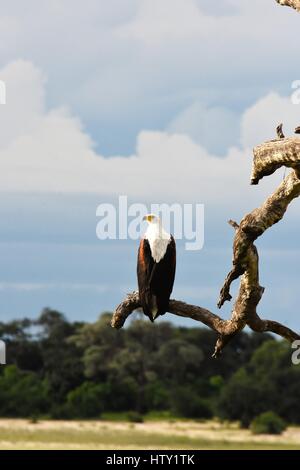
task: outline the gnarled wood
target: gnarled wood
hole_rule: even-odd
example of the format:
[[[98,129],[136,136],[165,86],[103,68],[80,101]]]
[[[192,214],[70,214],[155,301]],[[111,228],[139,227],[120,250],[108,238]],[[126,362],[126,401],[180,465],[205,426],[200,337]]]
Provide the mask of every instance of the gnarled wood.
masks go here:
[[[276,2],[283,6],[287,6],[292,8],[300,12],[300,0],[276,0]]]
[[[277,334],[293,342],[297,339],[300,339],[299,335],[286,327],[276,322],[260,319],[257,314],[250,317],[247,320],[240,318],[243,308],[242,296],[236,304],[237,309],[233,314],[230,320],[224,320],[208,310],[198,306],[188,304],[184,302],[175,300],[170,300],[169,307],[169,312],[175,315],[192,319],[200,322],[209,327],[217,333],[218,337],[213,357],[218,357],[228,342],[240,331],[247,325],[254,331],[263,332],[269,331]],[[141,307],[139,300],[139,295],[136,291],[127,295],[123,302],[117,308],[112,318],[111,326],[117,329],[122,328],[129,315]],[[247,302],[246,296],[244,300]],[[259,296],[262,294],[259,291]]]
[[[258,184],[259,180],[266,176],[270,175],[283,166],[292,168],[299,172],[300,168],[300,138],[296,137],[292,137],[288,138],[282,138],[267,142],[254,148],[254,153],[253,166],[251,180],[251,184]]]
[[[300,195],[300,181],[295,172],[293,170],[284,180],[270,197],[265,201],[261,207],[255,209],[243,218],[236,232],[233,244],[233,267],[226,278],[220,294],[218,305],[220,309],[226,300],[231,300],[230,291],[230,287],[232,282],[248,270],[250,260],[249,253],[249,249],[253,246],[253,242],[269,228],[280,221],[283,217],[286,211],[288,206],[292,200]]]

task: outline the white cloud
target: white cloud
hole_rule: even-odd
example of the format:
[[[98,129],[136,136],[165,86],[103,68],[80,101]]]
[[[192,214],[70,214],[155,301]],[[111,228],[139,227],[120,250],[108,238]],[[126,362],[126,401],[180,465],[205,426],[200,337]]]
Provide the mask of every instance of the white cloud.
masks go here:
[[[1,171],[0,176],[0,191],[54,192],[69,193],[73,192],[88,193],[94,192],[104,195],[115,194],[125,194],[142,202],[151,199],[166,201],[195,201],[221,206],[245,207],[245,201],[251,205],[259,201],[266,190],[270,190],[274,185],[274,177],[267,179],[267,183],[254,190],[249,184],[252,159],[251,151],[245,147],[252,144],[252,136],[258,136],[255,143],[259,143],[268,137],[269,127],[275,128],[274,117],[281,105],[286,118],[290,112],[287,99],[274,94],[270,95],[244,113],[242,131],[243,149],[231,148],[223,159],[210,154],[202,145],[196,143],[188,136],[183,134],[152,131],[142,131],[138,134],[136,153],[129,157],[118,156],[110,158],[105,158],[95,152],[92,141],[83,130],[79,120],[64,108],[46,111],[44,106],[45,84],[44,75],[29,62],[20,61],[9,65],[4,69],[3,74],[9,78],[9,87],[12,98],[1,110],[7,138],[0,150]],[[211,118],[207,124],[203,115],[204,125],[214,125]],[[12,116],[16,116],[16,127],[14,123]],[[6,112],[9,118],[5,121]],[[218,139],[218,128],[215,133]]]
[[[62,102],[72,107],[88,124],[98,142],[108,154],[111,148],[127,152],[132,151],[134,138],[141,128],[164,129],[171,120],[199,100],[205,108],[226,107],[239,109],[266,92],[270,83],[277,89],[287,89],[290,85],[290,80],[297,79],[297,65],[298,43],[294,39],[298,26],[298,16],[288,9],[279,8],[273,0],[219,0],[215,2],[204,0],[103,0],[40,2],[36,0],[29,0],[23,6],[19,0],[12,0],[1,5],[0,33],[2,40],[0,46],[0,64],[22,57],[38,65],[49,76],[48,99],[52,106],[59,106]],[[278,57],[284,57],[286,67],[278,67]],[[283,30],[285,35],[277,33]]]
[[[41,282],[37,283],[27,282],[0,282],[0,291],[32,292],[37,291],[49,290],[64,291],[90,291],[98,293],[102,293],[107,292],[112,289],[107,285],[103,285],[87,283],[83,284],[83,283],[57,282],[58,283]]]
[[[203,26],[203,20],[204,16],[201,11],[197,6],[194,0],[143,0],[140,4],[135,18],[123,27],[120,31],[124,37],[130,37],[135,39],[145,41],[148,45],[160,43],[165,40],[176,39],[182,39],[186,41],[199,34],[199,26]],[[211,21],[207,16],[205,28],[209,27],[208,23]]]
[[[253,106],[246,110],[242,118],[241,125],[241,142],[244,148],[250,148],[261,142],[275,138],[275,129],[278,124],[283,123],[284,125],[284,133],[285,131],[287,136],[293,133],[295,128],[300,124],[300,105],[296,105],[292,103],[291,97],[280,97],[276,92],[271,92],[266,96],[257,101]]]
[[[183,133],[189,136],[197,143],[203,146],[211,152],[222,155],[228,151],[226,150],[237,142],[240,134],[240,118],[238,114],[230,110],[223,107],[205,107],[198,100],[174,117],[167,127],[167,131],[174,133]]]
[[[0,149],[15,141],[17,136],[29,134],[34,130],[45,111],[44,97],[45,89],[45,79],[40,69],[33,66],[30,62],[22,60],[16,60],[5,67],[0,71],[1,79],[6,83],[6,98],[7,104],[0,107],[1,130]]]

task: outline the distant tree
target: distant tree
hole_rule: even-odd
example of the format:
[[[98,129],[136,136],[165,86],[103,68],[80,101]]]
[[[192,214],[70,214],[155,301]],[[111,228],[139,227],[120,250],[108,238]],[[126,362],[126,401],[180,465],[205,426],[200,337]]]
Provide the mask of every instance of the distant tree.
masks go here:
[[[68,411],[73,418],[94,418],[99,417],[105,408],[103,388],[101,385],[97,385],[91,382],[83,382],[80,386],[68,393],[67,398],[67,407]]]
[[[70,322],[59,312],[45,308],[37,320],[26,319],[0,324],[0,338],[7,342],[9,366],[0,367],[0,416],[31,416],[47,415],[57,418],[97,418],[103,412],[125,412],[132,411],[141,414],[153,411],[165,412],[191,418],[205,418],[215,415],[232,420],[241,420],[243,426],[248,426],[255,417],[272,409],[289,422],[300,423],[300,407],[298,401],[298,391],[300,387],[300,368],[291,364],[290,347],[282,341],[275,341],[268,335],[242,333],[229,343],[221,361],[217,361],[208,357],[208,353],[215,340],[214,332],[204,328],[183,328],[164,322],[154,325],[138,318],[120,333],[110,328],[111,314],[106,312],[93,324]]]
[[[300,370],[294,367],[291,362],[291,352],[288,344],[282,341],[270,340],[261,345],[254,353],[248,364],[247,364],[236,372],[222,389],[218,403],[218,408],[220,416],[228,419],[240,420],[243,426],[249,426],[250,422],[258,415],[273,409],[291,422],[300,423],[300,404],[297,398],[296,387],[300,387]],[[247,400],[243,399],[246,395]]]
[[[24,319],[16,320],[6,323],[0,323],[0,338],[5,341],[7,348],[7,360],[8,364],[16,364],[20,369],[25,370],[38,372],[42,370],[43,366],[43,361],[40,343],[35,340],[34,321],[26,318]]]
[[[184,386],[181,386],[173,388],[171,396],[171,404],[172,410],[175,415],[187,418],[198,419],[196,418],[206,419],[211,418],[213,414],[211,405],[208,400],[201,398],[193,388]]]
[[[82,352],[82,357],[83,371],[86,378],[97,380],[106,380],[109,364],[117,352],[121,350],[125,345],[123,331],[120,335],[110,327],[111,314],[103,313],[95,323],[88,324],[84,324],[76,330],[76,331],[70,338],[70,344],[73,344],[76,348]]]
[[[48,411],[49,401],[47,383],[39,379],[35,373],[21,371],[14,365],[9,365],[4,368],[3,374],[0,378],[0,416],[13,417],[29,417],[35,415],[43,414]]]
[[[243,367],[233,374],[233,375],[228,382],[222,389],[220,397],[217,406],[218,414],[221,418],[230,420],[239,421],[243,427],[248,427],[253,418],[265,410],[264,405],[264,395],[265,391],[261,388],[260,384],[255,382],[254,378],[249,375],[245,367]]]
[[[250,427],[253,434],[276,434],[274,435],[281,434],[287,427],[285,422],[282,418],[272,411],[268,411],[270,412],[265,412],[256,417],[251,423]]]
[[[61,313],[50,309],[44,309],[38,320],[36,322],[36,326],[40,328],[39,338],[43,361],[43,372],[44,376],[47,380],[49,391],[52,397],[53,403],[61,403],[65,398],[68,392],[80,385],[84,381],[82,357],[82,352],[75,344],[70,341],[71,336],[74,335],[79,327],[78,325],[69,323]]]

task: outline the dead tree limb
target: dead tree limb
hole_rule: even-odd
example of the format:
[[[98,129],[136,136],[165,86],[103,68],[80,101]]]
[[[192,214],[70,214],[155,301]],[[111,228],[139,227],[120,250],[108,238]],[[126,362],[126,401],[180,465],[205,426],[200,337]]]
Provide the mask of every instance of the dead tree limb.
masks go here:
[[[253,246],[253,242],[269,228],[280,221],[283,217],[286,211],[288,206],[292,200],[300,195],[300,181],[295,172],[293,170],[283,181],[275,191],[264,203],[261,207],[255,209],[243,218],[236,232],[233,244],[233,267],[227,276],[220,293],[218,305],[220,309],[226,300],[231,300],[230,289],[231,283],[245,273],[249,265],[249,249]]]
[[[292,8],[300,12],[300,0],[276,0],[277,3],[283,6],[287,6]]]
[[[274,192],[261,206],[245,216],[239,224],[231,220],[229,222],[235,231],[233,246],[233,267],[227,276],[221,291],[218,305],[220,309],[226,300],[231,300],[230,289],[231,283],[236,279],[241,276],[239,291],[229,320],[225,320],[211,312],[201,307],[187,304],[177,300],[170,300],[168,311],[178,316],[191,318],[204,324],[216,332],[218,336],[213,357],[219,356],[226,344],[247,325],[255,332],[272,332],[292,342],[300,339],[300,335],[281,324],[274,321],[261,319],[257,313],[257,307],[265,290],[259,283],[259,255],[253,242],[269,228],[282,219],[291,201],[300,195],[300,182],[298,170],[300,163],[300,139],[294,138],[284,138],[281,124],[277,129],[278,139],[261,145],[254,149],[253,177],[256,183],[264,176],[271,174],[282,165],[294,168]],[[115,328],[121,328],[130,314],[141,307],[138,292],[133,292],[118,306],[113,316],[111,325]]]
[[[254,156],[252,176],[251,180],[252,184],[257,184],[260,179],[267,175],[271,174],[283,165],[294,169],[282,182],[272,195],[268,197],[261,207],[255,209],[244,217],[237,229],[233,244],[233,267],[227,276],[220,293],[218,307],[221,308],[225,301],[231,300],[230,289],[232,282],[246,272],[249,262],[249,249],[253,246],[253,242],[269,228],[280,221],[283,217],[291,201],[300,195],[300,181],[299,177],[300,153],[300,138],[280,138],[255,147],[253,151]]]
[[[270,175],[283,166],[293,168],[296,172],[300,172],[300,138],[296,137],[284,138],[282,133],[282,137],[255,147],[251,180],[251,184],[258,184],[259,180],[266,176]],[[280,127],[278,127],[276,132],[280,131]]]
[[[262,296],[263,289],[261,288],[248,297],[246,292],[242,290],[237,300],[230,320],[224,320],[208,310],[198,306],[188,304],[184,302],[171,299],[169,305],[169,312],[177,316],[189,318],[204,324],[216,332],[218,337],[213,357],[218,357],[228,342],[247,325],[254,331],[259,332],[273,332],[292,342],[297,339],[300,339],[299,335],[283,325],[273,321],[260,319],[257,314],[250,315],[243,318],[246,303],[256,305]],[[136,310],[141,308],[138,292],[131,292],[118,307],[112,317],[111,326],[117,329],[121,329],[129,315]]]

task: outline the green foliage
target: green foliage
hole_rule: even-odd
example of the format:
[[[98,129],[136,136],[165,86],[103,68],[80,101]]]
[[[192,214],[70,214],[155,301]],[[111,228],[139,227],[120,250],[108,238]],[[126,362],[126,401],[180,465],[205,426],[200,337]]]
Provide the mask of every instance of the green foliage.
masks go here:
[[[204,328],[187,328],[177,327],[165,322],[154,324],[142,319],[130,323],[128,327],[118,332],[110,327],[111,314],[105,313],[94,323],[71,323],[59,312],[45,308],[36,321],[26,319],[7,323],[0,323],[0,338],[6,340],[9,365],[0,368],[0,416],[40,417],[46,415],[56,419],[69,418],[89,419],[110,416],[123,416],[127,420],[129,410],[134,416],[155,415],[174,416],[195,419],[205,419],[216,415],[222,419],[239,421],[247,428],[256,416],[273,409],[288,422],[300,424],[300,404],[297,397],[300,386],[300,368],[291,364],[291,351],[288,343],[272,339],[269,335],[241,333],[228,344],[221,359],[216,361],[211,358],[216,338],[214,332]]]
[[[218,413],[223,418],[231,420],[240,420],[243,427],[248,427],[253,419],[258,415],[271,409],[276,409],[279,414],[289,422],[300,423],[300,408],[296,390],[300,385],[300,369],[292,365],[291,360],[291,351],[290,346],[287,342],[274,340],[270,340],[265,342],[255,351],[247,364],[232,375],[227,384],[222,390],[218,404]]]
[[[225,387],[223,387],[217,405],[217,411],[219,416],[224,419],[239,421],[243,427],[248,427],[253,417],[255,416],[264,410],[264,399],[265,401],[264,391],[260,383],[255,381],[245,368],[241,368],[233,374]]]
[[[69,411],[71,416],[75,418],[88,418],[99,417],[104,409],[104,402],[103,397],[105,394],[102,385],[97,385],[93,383],[89,382],[84,382],[74,390],[68,393],[67,398],[67,403]]]
[[[145,385],[144,396],[145,402],[145,406],[147,410],[164,410],[168,407],[170,400],[170,394],[163,382],[163,381],[156,379],[156,375],[154,375],[153,379],[150,378],[149,382]]]
[[[100,418],[102,413],[106,409],[107,403],[107,398],[109,391],[107,384],[98,384],[88,381],[84,381],[81,385],[68,393],[64,402],[59,404],[54,403],[51,409],[51,417],[55,419],[83,419]]]
[[[213,376],[209,379],[209,383],[214,390],[216,391],[220,391],[224,385],[224,379],[219,375],[215,375],[217,376]]]
[[[200,397],[196,391],[189,387],[182,386],[174,389],[173,391],[171,403],[172,403],[172,410],[175,415],[187,418],[198,419],[207,419],[213,416],[209,400],[206,400]]]
[[[272,411],[268,411],[261,414],[254,419],[251,423],[250,428],[253,434],[273,434],[278,435],[283,433],[287,426],[285,422],[282,418]]]
[[[48,309],[44,309],[36,323],[40,330],[38,338],[42,353],[43,366],[41,371],[47,380],[50,394],[55,405],[60,406],[67,396],[68,392],[80,385],[84,381],[82,358],[82,352],[70,340],[76,329],[76,325],[68,322],[62,314],[53,310]]]
[[[42,414],[46,412],[48,403],[47,388],[46,382],[40,380],[34,373],[21,371],[15,365],[5,366],[2,376],[0,378],[0,416],[11,417],[30,417],[34,415]]]
[[[174,416],[174,414],[169,410],[163,410],[159,411],[154,410],[150,411],[145,415],[145,419],[147,419],[147,421],[164,421],[173,422],[176,420],[178,420],[178,416]]]
[[[128,411],[127,417],[128,421],[132,423],[143,423],[143,416],[139,413],[135,411],[130,411],[129,413]]]

